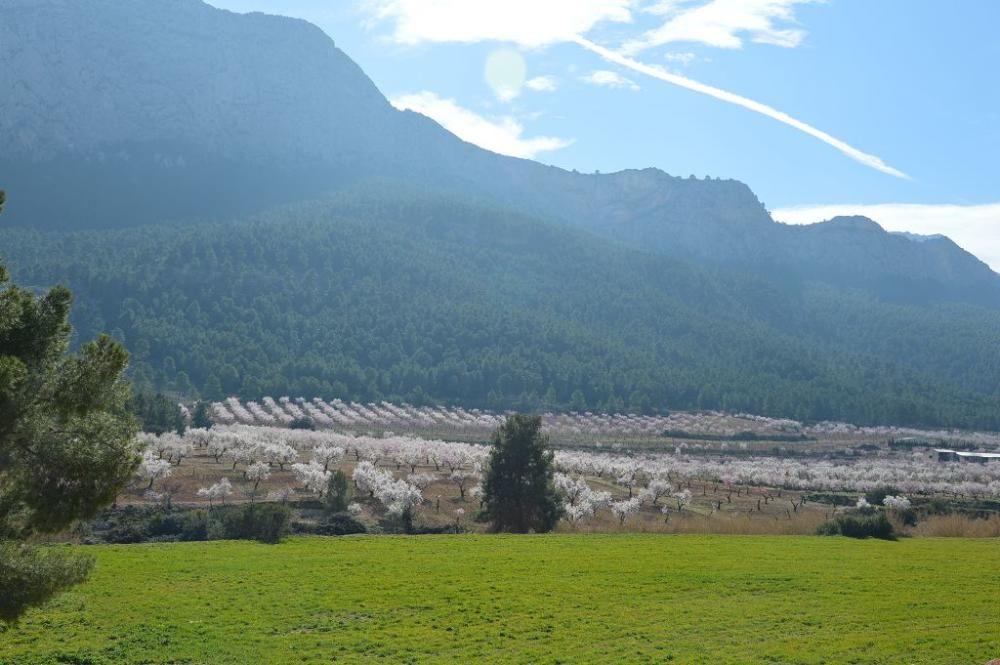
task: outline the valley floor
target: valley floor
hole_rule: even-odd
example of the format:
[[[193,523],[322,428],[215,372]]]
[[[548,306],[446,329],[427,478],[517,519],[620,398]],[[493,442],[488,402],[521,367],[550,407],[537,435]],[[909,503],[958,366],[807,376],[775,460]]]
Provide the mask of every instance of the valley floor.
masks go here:
[[[275,546],[238,542],[216,542],[83,548],[99,560],[92,580],[0,635],[0,663],[371,663],[508,662],[517,663],[726,663],[970,665],[1000,657],[1000,540],[920,539],[891,542],[812,537],[613,535],[579,535],[296,538]]]

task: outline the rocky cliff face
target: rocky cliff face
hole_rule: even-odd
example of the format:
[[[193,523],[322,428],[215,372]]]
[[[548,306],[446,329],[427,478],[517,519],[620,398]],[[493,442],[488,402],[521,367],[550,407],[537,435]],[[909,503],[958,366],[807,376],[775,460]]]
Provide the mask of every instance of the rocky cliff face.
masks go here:
[[[258,14],[239,15],[193,0],[0,0],[0,185],[11,191],[7,223],[54,228],[105,227],[238,216],[267,207],[302,199],[373,178],[413,187],[486,198],[557,223],[575,226],[628,245],[730,269],[855,286],[895,298],[909,289],[941,297],[1000,305],[1000,277],[948,241],[916,242],[886,233],[868,220],[839,220],[803,229],[775,224],[749,187],[737,181],[681,179],[651,168],[604,175],[584,175],[491,153],[464,143],[422,115],[394,110],[361,69],[318,28],[302,21]]]

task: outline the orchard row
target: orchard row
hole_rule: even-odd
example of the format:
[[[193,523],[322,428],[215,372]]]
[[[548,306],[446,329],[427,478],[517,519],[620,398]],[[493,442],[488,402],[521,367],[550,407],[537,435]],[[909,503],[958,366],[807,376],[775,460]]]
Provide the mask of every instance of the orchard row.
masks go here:
[[[715,412],[681,412],[668,415],[599,414],[587,413],[544,413],[543,420],[545,430],[557,437],[612,444],[617,440],[659,438],[669,435],[675,438],[713,437],[720,440],[745,435],[765,441],[770,437],[779,441],[795,438],[842,441],[881,441],[915,439],[950,444],[960,443],[988,450],[1000,450],[1000,434],[943,430],[930,431],[896,427],[858,427],[844,423],[827,422],[808,425],[791,420],[743,414],[726,414]],[[506,415],[461,407],[416,406],[383,402],[369,404],[349,403],[338,400],[274,398],[243,402],[234,397],[211,404],[211,417],[218,424],[287,427],[307,419],[315,428],[365,433],[404,432],[439,432],[453,438],[484,440],[496,429]]]

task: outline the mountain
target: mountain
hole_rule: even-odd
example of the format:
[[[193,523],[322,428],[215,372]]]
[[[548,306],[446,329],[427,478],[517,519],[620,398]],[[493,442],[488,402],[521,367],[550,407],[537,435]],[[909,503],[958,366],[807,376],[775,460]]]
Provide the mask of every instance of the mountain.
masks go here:
[[[591,235],[499,208],[450,198],[366,192],[292,206],[240,222],[69,233],[12,229],[0,232],[0,242],[20,282],[36,285],[66,282],[75,293],[74,321],[84,338],[108,329],[132,350],[135,380],[186,395],[321,396],[361,400],[437,401],[497,409],[662,410],[666,408],[715,408],[805,419],[994,428],[1000,425],[1000,361],[1000,313],[965,305],[888,307],[869,297],[821,287],[792,285],[704,269],[685,261],[618,247]]]
[[[839,218],[808,227],[778,225],[747,185],[733,180],[676,178],[654,169],[587,175],[490,153],[458,139],[426,117],[394,109],[368,78],[322,31],[300,20],[220,11],[197,0],[0,0],[0,187],[9,192],[0,252],[18,281],[38,287],[64,282],[76,292],[74,321],[83,336],[112,330],[133,352],[135,380],[186,395],[279,395],[430,400],[498,408],[668,409],[719,408],[798,418],[993,428],[1000,426],[1000,276],[946,238],[916,239],[886,232],[866,218]]]
[[[235,217],[375,179],[400,181],[427,190],[477,196],[525,213],[588,231],[633,247],[731,270],[859,288],[896,302],[969,302],[1000,308],[1000,277],[968,253],[948,242],[913,243],[858,218],[805,227],[777,225],[747,185],[731,180],[676,178],[651,168],[603,175],[574,173],[528,161],[497,155],[464,143],[424,116],[394,109],[359,67],[319,29],[303,21],[259,14],[239,15],[211,7],[198,0],[0,0],[0,133],[6,140],[0,155],[0,175],[7,189],[18,192],[9,209],[13,223],[40,228],[96,228]]]

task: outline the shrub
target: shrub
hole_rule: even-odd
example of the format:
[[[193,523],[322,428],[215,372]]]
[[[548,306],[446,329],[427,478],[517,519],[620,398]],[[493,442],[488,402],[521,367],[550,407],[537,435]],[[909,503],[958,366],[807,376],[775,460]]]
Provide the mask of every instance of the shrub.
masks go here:
[[[914,509],[910,508],[909,509],[901,510],[894,512],[897,518],[904,526],[915,526],[918,521],[918,514]]]
[[[184,517],[180,533],[180,540],[185,541],[203,541],[208,540],[209,530],[209,516],[204,510],[197,510],[187,513]]]
[[[128,506],[122,509],[110,509],[103,512],[92,524],[92,537],[85,542],[116,544],[132,544],[146,541],[149,537],[147,526],[148,510],[132,506]]]
[[[179,536],[183,529],[184,521],[183,515],[172,513],[158,513],[153,514],[146,520],[145,531],[148,537],[152,539],[162,540],[166,538]]]
[[[287,532],[291,514],[288,507],[275,504],[259,504],[255,505],[217,507],[211,511],[184,509],[165,510],[158,507],[140,507],[130,506],[106,511],[89,525],[90,534],[83,541],[88,544],[128,544],[146,542],[197,541],[229,539],[258,540],[264,542],[276,542]]]
[[[314,430],[315,426],[313,420],[307,416],[303,416],[295,419],[290,422],[288,426],[291,429],[310,430]]]
[[[457,534],[455,523],[433,526],[435,525],[415,524],[412,518],[412,514],[405,512],[401,515],[388,515],[380,520],[375,530],[381,533],[390,534],[423,535]]]
[[[881,486],[873,489],[866,493],[865,497],[868,502],[874,506],[882,506],[886,496],[895,496],[901,493],[895,488],[891,486]]]
[[[236,540],[255,540],[266,543],[278,543],[287,532],[289,525],[291,513],[288,507],[284,505],[266,503],[264,504],[251,504],[232,508],[220,512],[221,537],[225,539]]]
[[[894,540],[894,530],[892,524],[882,511],[876,514],[870,515],[852,514],[840,516],[819,526],[817,530],[817,535],[840,535],[853,538],[865,539],[869,537],[888,540]]]
[[[935,496],[930,499],[926,504],[924,508],[927,514],[936,515],[946,515],[952,513],[952,507],[946,498]]]
[[[318,524],[309,524],[301,522],[297,522],[293,524],[293,530],[299,533],[303,533],[315,535],[334,536],[341,536],[345,535],[366,533],[367,529],[363,524],[347,514],[335,514],[330,516],[324,521]]]
[[[429,525],[416,525],[411,528],[411,535],[432,535],[465,533],[466,529],[460,525],[451,524],[433,526]]]
[[[384,518],[379,521],[379,525],[384,533],[395,534],[405,534],[410,535],[415,533],[412,511],[407,509],[400,514],[387,514]]]
[[[849,495],[830,492],[813,492],[805,495],[805,497],[809,502],[816,503],[825,503],[837,506],[852,506],[856,504],[856,499]]]

